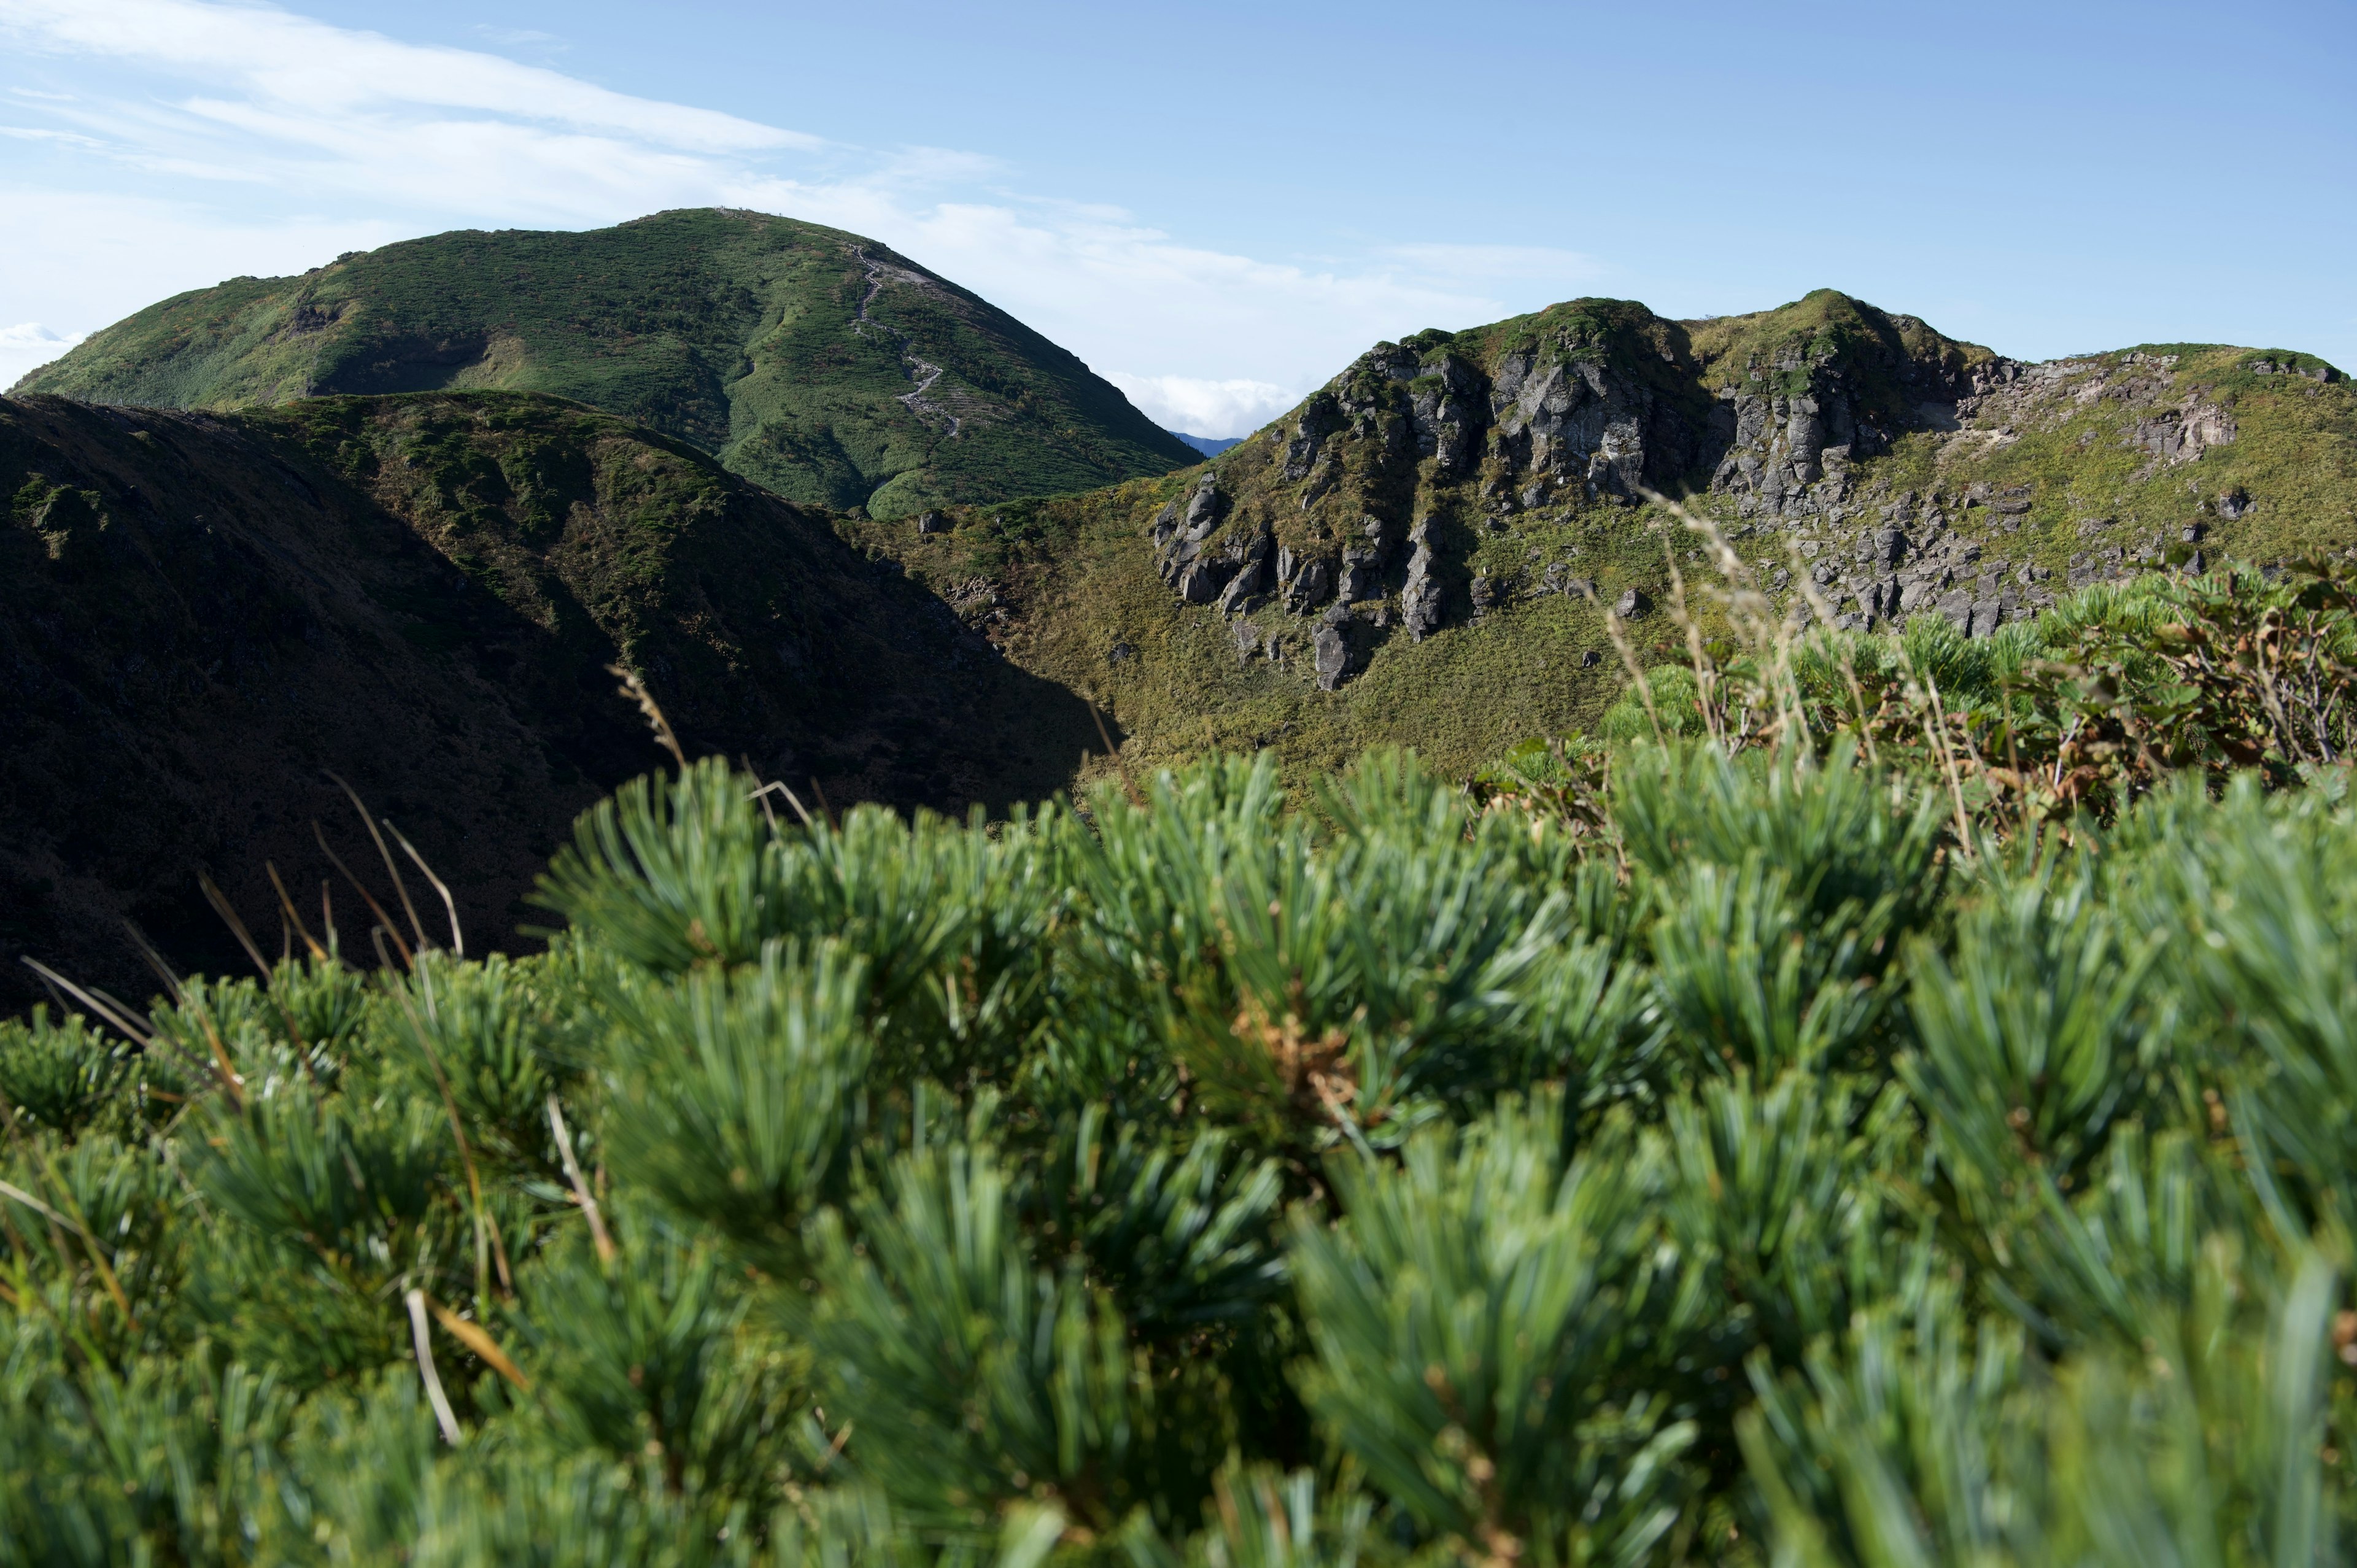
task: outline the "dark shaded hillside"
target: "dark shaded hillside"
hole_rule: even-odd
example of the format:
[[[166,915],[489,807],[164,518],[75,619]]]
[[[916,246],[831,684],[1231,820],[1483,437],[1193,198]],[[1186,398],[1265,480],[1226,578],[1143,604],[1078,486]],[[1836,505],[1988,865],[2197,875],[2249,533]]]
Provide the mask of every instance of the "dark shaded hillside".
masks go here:
[[[139,995],[148,988],[119,925],[133,918],[177,961],[224,970],[239,961],[196,886],[209,866],[276,951],[278,927],[263,863],[274,860],[314,912],[326,867],[308,826],[317,817],[355,867],[374,855],[323,769],[349,777],[453,884],[471,942],[497,945],[527,916],[516,902],[577,810],[658,760],[644,725],[602,668],[616,660],[643,672],[693,753],[723,753],[802,789],[815,776],[836,806],[859,799],[952,808],[1044,796],[1064,783],[1095,728],[1076,700],[1010,669],[938,600],[844,544],[826,521],[724,473],[699,453],[628,423],[540,396],[483,393],[322,400],[228,417],[93,407],[48,396],[0,402],[0,661],[13,692],[0,751],[0,1000],[14,1007],[37,994],[21,952]],[[365,942],[358,905],[339,887],[348,937]]]
[[[557,393],[629,417],[695,445],[790,499],[895,517],[933,504],[1076,490],[1171,469],[1194,456],[1076,358],[985,302],[869,239],[751,211],[670,211],[593,232],[456,231],[353,254],[295,278],[239,278],[164,301],[99,333],[18,388],[111,403],[222,409],[323,395],[488,387]]]

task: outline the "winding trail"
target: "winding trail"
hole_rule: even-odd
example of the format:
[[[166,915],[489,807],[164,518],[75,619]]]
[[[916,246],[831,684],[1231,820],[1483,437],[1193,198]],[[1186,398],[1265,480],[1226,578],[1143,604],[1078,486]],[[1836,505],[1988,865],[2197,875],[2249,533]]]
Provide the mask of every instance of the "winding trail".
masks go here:
[[[854,252],[866,269],[868,287],[860,303],[853,329],[863,337],[871,324],[899,338],[899,352],[914,388],[896,398],[921,421],[929,423],[933,416],[948,419],[947,440],[958,438],[962,422],[955,413],[930,401],[925,395],[944,372],[943,368],[925,360],[912,352],[909,337],[872,319],[869,307],[887,282],[892,270],[858,250]]]

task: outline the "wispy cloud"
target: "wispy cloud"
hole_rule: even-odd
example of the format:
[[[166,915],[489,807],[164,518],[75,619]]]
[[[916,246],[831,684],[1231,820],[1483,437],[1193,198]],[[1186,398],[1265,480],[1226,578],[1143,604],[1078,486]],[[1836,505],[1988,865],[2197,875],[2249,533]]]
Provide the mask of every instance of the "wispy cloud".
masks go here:
[[[59,357],[83,338],[83,333],[61,334],[36,321],[0,327],[0,389],[11,385],[27,373]]]
[[[689,105],[632,96],[484,50],[411,44],[259,5],[204,0],[0,0],[0,40],[49,74],[13,93],[11,135],[37,138],[57,170],[0,187],[0,277],[25,295],[15,312],[92,328],[156,297],[234,271],[300,270],[357,242],[469,224],[592,227],[668,207],[716,204],[769,209],[871,235],[978,292],[1107,371],[1163,421],[1212,435],[1252,428],[1379,338],[1496,317],[1536,282],[1570,285],[1596,272],[1590,259],[1567,252],[1433,242],[1371,243],[1351,258],[1267,260],[1190,245],[1118,208],[1022,194],[1018,171],[968,149],[864,146]]]
[[[1114,370],[1105,376],[1142,411],[1166,429],[1214,437],[1241,436],[1254,431],[1298,402],[1300,394],[1273,383],[1245,379],[1214,380],[1177,376],[1139,376]]]
[[[479,51],[404,43],[375,33],[341,28],[266,6],[181,0],[112,0],[101,6],[72,0],[0,0],[0,22],[29,47],[135,62],[223,86],[239,85],[254,100],[316,116],[423,109],[476,112],[642,139],[655,145],[706,154],[819,145],[821,139],[713,111],[622,94],[554,71]]]

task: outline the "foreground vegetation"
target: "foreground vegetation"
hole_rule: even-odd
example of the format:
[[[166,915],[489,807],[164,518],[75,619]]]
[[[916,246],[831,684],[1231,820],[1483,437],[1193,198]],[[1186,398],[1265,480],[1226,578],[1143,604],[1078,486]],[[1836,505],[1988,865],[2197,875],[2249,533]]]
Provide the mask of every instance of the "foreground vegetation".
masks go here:
[[[542,889],[566,929],[543,957],[473,961],[415,874],[336,894],[340,926],[283,904],[286,956],[253,979],[184,980],[144,1014],[57,981],[82,1014],[1,1026],[0,1562],[814,1563],[1120,1560],[1146,1568],[1373,1563],[2308,1563],[2335,1559],[2356,1398],[2357,823],[2346,802],[2349,584],[2321,571],[2273,585],[2229,576],[2082,600],[2043,642],[1796,638],[1729,596],[1730,639],[1651,671],[1595,741],[1527,746],[1462,789],[1390,752],[1288,800],[1272,761],[1216,757],[990,823],[823,809],[711,760],[637,781],[587,816]]]

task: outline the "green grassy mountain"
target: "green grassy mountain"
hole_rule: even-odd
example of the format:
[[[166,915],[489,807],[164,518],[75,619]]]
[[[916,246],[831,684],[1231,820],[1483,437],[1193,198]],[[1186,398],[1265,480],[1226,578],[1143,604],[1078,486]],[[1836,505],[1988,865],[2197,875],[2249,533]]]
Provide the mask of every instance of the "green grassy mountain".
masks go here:
[[[1603,607],[1621,606],[1633,651],[1645,663],[1687,657],[1670,613],[1675,568],[1706,633],[1722,625],[1701,540],[1644,494],[1664,493],[1717,520],[1771,603],[1790,610],[1812,589],[1841,623],[1867,629],[1938,613],[1970,637],[2034,616],[2067,588],[2161,566],[2278,561],[2357,543],[2357,393],[2341,373],[2308,355],[2201,345],[2152,346],[2040,364],[2018,363],[1829,290],[1773,311],[1700,321],[1671,321],[1631,302],[1584,299],[1465,332],[1430,331],[1373,348],[1286,416],[1200,467],[1063,499],[956,510],[952,530],[924,536],[902,524],[851,521],[845,528],[926,581],[989,605],[995,634],[1022,667],[1099,702],[1121,722],[1137,762],[1176,760],[1209,745],[1275,747],[1301,773],[1328,770],[1373,744],[1414,745],[1444,771],[1464,774],[1523,737],[1591,729],[1627,683]]]
[[[456,231],[350,255],[295,278],[239,278],[164,301],[100,332],[16,389],[100,403],[221,410],[331,394],[491,388],[554,393],[635,420],[718,456],[726,466],[794,501],[897,517],[936,504],[1071,491],[1167,471],[1196,456],[1074,357],[983,300],[870,240],[832,229],[743,210],[674,210],[591,232]]]
[[[1681,585],[1704,639],[1727,629],[1703,544],[1652,493],[1713,518],[1770,605],[1866,631],[1935,615],[1972,639],[2033,617],[2067,589],[2149,568],[2283,560],[2357,543],[2357,396],[2331,367],[2287,351],[2163,345],[2027,366],[1829,291],[1768,313],[1678,323],[1627,301],[1579,300],[1487,327],[1377,345],[1284,418],[1205,464],[1069,495],[941,508],[948,524],[801,508],[731,474],[687,442],[548,397],[483,391],[331,397],[218,414],[135,412],[37,396],[7,406],[0,493],[11,508],[0,651],[20,673],[26,742],[0,758],[9,944],[127,965],[119,915],[189,944],[220,939],[188,890],[197,864],[253,882],[264,859],[315,863],[307,822],[341,809],[318,775],[330,766],[370,789],[437,863],[465,866],[469,928],[506,937],[515,897],[569,813],[646,761],[646,740],[601,669],[616,657],[644,672],[690,744],[831,797],[954,808],[1045,797],[1083,775],[1181,761],[1210,746],[1272,749],[1297,782],[1383,744],[1415,746],[1442,775],[1462,778],[1527,737],[1594,731],[1629,685],[1606,607],[1641,664],[1683,663],[1689,643],[1674,613]]]
[[[319,400],[225,415],[94,407],[48,396],[0,401],[0,660],[13,690],[0,766],[0,1003],[16,1007],[38,993],[20,952],[135,995],[148,983],[120,924],[131,918],[178,961],[242,962],[196,887],[207,867],[247,910],[276,908],[264,865],[274,860],[310,910],[328,869],[309,824],[320,819],[350,865],[376,855],[327,770],[349,779],[450,881],[470,940],[496,947],[530,917],[516,903],[576,811],[661,756],[605,666],[618,661],[643,675],[691,755],[726,755],[811,795],[957,809],[1041,797],[1064,784],[1097,728],[1071,695],[1010,668],[934,597],[845,545],[825,519],[725,472],[696,449],[616,418],[539,395],[479,392]]]

